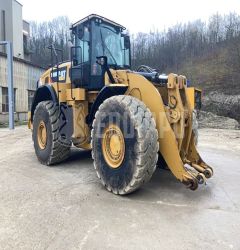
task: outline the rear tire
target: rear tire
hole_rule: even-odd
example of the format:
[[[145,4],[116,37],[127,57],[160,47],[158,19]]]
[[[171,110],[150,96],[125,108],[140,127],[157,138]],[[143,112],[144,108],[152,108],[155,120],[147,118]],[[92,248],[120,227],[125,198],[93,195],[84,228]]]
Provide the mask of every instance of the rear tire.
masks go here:
[[[50,166],[54,164],[59,163],[68,158],[70,151],[71,143],[63,139],[59,134],[59,110],[58,106],[51,101],[43,101],[38,104],[35,110],[33,118],[33,131],[32,136],[34,144],[35,152],[38,159],[42,164]]]
[[[159,147],[158,142],[158,134],[155,122],[149,109],[142,102],[135,98],[130,96],[114,96],[104,101],[97,112],[93,123],[92,136],[92,155],[97,175],[107,190],[117,194],[123,195],[133,192],[145,183],[149,181],[156,168]]]

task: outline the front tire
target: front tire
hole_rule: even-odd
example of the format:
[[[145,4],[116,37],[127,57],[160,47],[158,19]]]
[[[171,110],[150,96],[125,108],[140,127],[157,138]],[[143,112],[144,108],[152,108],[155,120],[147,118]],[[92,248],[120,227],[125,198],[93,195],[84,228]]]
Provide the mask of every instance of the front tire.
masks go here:
[[[159,147],[158,142],[158,134],[155,122],[149,109],[142,102],[135,98],[130,96],[114,96],[104,101],[97,112],[93,123],[92,136],[92,155],[96,172],[102,183],[107,189],[115,194],[123,195],[133,192],[145,183],[149,181],[156,168]]]
[[[59,110],[58,106],[51,101],[43,101],[38,104],[35,110],[33,118],[33,131],[32,136],[34,144],[35,152],[38,159],[41,163],[48,166],[59,163],[68,158],[70,153],[70,149],[71,143],[63,140],[59,134]]]

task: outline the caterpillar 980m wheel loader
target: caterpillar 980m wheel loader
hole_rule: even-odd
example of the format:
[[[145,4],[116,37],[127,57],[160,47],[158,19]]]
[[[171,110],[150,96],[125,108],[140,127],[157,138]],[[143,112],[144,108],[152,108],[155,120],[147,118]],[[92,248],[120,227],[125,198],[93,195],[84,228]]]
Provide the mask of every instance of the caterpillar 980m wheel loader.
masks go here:
[[[199,93],[196,89],[187,87],[185,76],[173,74],[162,76],[154,71],[148,72],[146,66],[141,67],[138,72],[131,70],[130,40],[123,26],[98,15],[91,15],[74,24],[71,29],[74,40],[74,45],[71,49],[71,58],[70,62],[56,63],[41,76],[29,115],[29,126],[32,130],[34,146],[37,157],[42,164],[49,165],[59,163],[67,158],[72,144],[79,148],[92,150],[92,155],[97,175],[106,188],[116,194],[123,195],[134,191],[150,179],[156,168],[159,156],[162,160],[160,162],[166,164],[176,178],[192,190],[197,189],[198,185],[203,183],[213,175],[213,170],[201,158],[196,148],[193,127],[193,109],[200,104]],[[52,54],[56,52],[52,46]]]

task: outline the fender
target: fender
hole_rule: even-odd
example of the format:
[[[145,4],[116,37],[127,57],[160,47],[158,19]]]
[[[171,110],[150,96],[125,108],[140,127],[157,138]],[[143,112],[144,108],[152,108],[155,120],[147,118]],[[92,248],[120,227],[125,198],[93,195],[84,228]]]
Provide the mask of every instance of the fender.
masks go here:
[[[57,96],[55,91],[53,87],[50,85],[43,85],[38,88],[34,96],[33,101],[31,108],[31,122],[33,121],[33,117],[34,113],[36,107],[40,102],[50,100],[57,104],[58,102]]]
[[[110,85],[112,86],[104,86],[99,93],[95,101],[92,106],[88,115],[86,118],[86,123],[91,127],[93,121],[96,113],[100,105],[107,99],[113,96],[118,95],[124,95],[128,88],[128,86],[124,85],[120,85],[114,86],[114,84]]]
[[[43,85],[45,86],[40,86],[37,90],[34,97],[31,109],[31,115],[30,119],[31,123],[33,122],[33,118],[34,112],[37,106],[40,102],[45,101],[51,100],[52,101],[57,105],[59,104],[59,110],[60,112],[59,118],[60,122],[59,131],[60,135],[65,138],[65,141],[71,142],[71,137],[73,133],[73,114],[72,107],[71,107],[64,103],[59,103],[58,100],[56,93],[54,89],[51,85]],[[28,127],[31,128],[31,125]]]

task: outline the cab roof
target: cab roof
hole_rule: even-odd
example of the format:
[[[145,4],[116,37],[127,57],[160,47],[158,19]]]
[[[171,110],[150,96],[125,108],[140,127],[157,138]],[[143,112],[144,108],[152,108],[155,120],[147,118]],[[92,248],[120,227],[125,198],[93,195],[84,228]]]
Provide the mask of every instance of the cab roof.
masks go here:
[[[72,28],[74,28],[79,25],[83,23],[92,19],[99,19],[105,22],[120,28],[123,30],[127,29],[123,26],[113,21],[111,21],[111,20],[96,14],[92,14],[80,20],[72,25]]]

